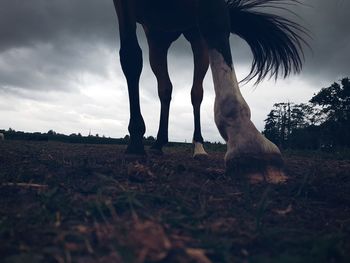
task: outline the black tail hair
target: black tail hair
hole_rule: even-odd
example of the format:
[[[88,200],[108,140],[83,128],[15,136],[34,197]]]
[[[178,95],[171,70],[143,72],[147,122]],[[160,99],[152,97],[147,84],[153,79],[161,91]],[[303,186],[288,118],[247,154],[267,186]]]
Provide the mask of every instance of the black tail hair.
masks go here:
[[[256,9],[270,6],[278,9],[289,10],[279,5],[284,3],[291,4],[299,4],[299,0],[231,0],[227,2],[231,19],[231,32],[238,35],[246,41],[250,47],[253,55],[253,60],[250,73],[243,81],[248,81],[256,77],[256,84],[268,76],[277,78],[280,74],[285,78],[292,72],[297,73],[301,71],[304,54],[302,48],[304,44],[309,46],[303,37],[308,36],[306,29],[295,22],[277,15],[261,12]]]

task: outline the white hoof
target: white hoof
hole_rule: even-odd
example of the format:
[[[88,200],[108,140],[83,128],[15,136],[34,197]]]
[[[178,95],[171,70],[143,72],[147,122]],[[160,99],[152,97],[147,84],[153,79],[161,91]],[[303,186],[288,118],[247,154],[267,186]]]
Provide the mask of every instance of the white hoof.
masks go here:
[[[200,156],[206,156],[208,155],[204,148],[202,143],[196,142],[194,142],[194,151],[193,158]]]

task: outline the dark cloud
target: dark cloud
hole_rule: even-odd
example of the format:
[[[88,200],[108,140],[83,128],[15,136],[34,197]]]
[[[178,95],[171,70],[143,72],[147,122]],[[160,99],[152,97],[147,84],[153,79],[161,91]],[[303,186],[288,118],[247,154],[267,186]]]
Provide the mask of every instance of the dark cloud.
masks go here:
[[[10,48],[36,45],[38,43],[45,43],[64,40],[66,38],[75,38],[81,41],[95,40],[99,39],[103,41],[115,39],[116,31],[116,18],[112,0],[106,0],[33,0],[29,1],[15,0],[2,0],[0,3],[0,51]]]
[[[298,9],[298,14],[302,19],[303,23],[310,33],[311,39],[308,40],[311,50],[306,50],[306,57],[304,71],[305,78],[310,78],[315,80],[320,79],[320,80],[332,82],[346,76],[350,76],[350,36],[348,10],[350,10],[350,2],[343,0],[332,1],[324,0],[309,0],[304,2],[308,5]]]
[[[40,44],[30,47],[26,47],[9,49],[0,54],[0,89],[5,89],[9,91],[16,89],[45,90],[52,90],[71,91],[75,89],[75,85],[79,80],[80,75],[86,73],[96,75],[105,76],[108,72],[108,65],[105,63],[95,63],[102,57],[106,56],[106,49],[94,45],[94,51],[91,53],[91,46],[83,43],[70,42],[58,46],[52,43]]]
[[[22,89],[74,91],[80,75],[86,73],[103,76],[108,74],[108,66],[101,58],[105,57],[106,53],[110,54],[111,48],[115,51],[114,45],[117,41],[117,27],[115,14],[112,1],[104,0],[33,0],[29,1],[11,0],[1,0],[0,6],[0,89],[7,92],[17,92]]]
[[[36,78],[38,82],[45,82],[45,75],[57,70],[56,74],[65,74],[64,71],[81,70],[89,66],[91,71],[102,68],[87,62],[81,56],[87,56],[91,53],[96,52],[95,45],[104,45],[106,48],[116,50],[118,43],[117,21],[112,0],[33,0],[29,1],[15,0],[2,0],[0,4],[0,54],[3,63],[9,64],[9,69],[2,69],[0,82],[10,84],[34,83],[36,81],[27,81],[28,78]],[[306,61],[304,73],[306,77],[315,78],[321,77],[333,79],[338,76],[348,74],[350,55],[349,49],[350,33],[348,26],[347,10],[350,10],[350,2],[342,0],[333,1],[325,0],[303,0],[304,6],[289,6],[299,17],[292,18],[304,25],[309,31],[312,39],[308,39],[312,52],[306,49]],[[11,70],[11,63],[4,61],[9,55],[8,51],[17,48],[25,48],[33,50],[32,62],[42,60],[46,61],[47,68],[38,75],[29,76],[32,72],[26,72]],[[247,46],[236,38],[232,39],[234,59],[238,63],[249,64],[251,58]],[[182,38],[177,46],[176,55],[190,55],[189,47]],[[51,54],[45,54],[45,57],[34,57],[42,53],[47,53],[48,46],[52,47]],[[28,64],[27,69],[33,66]],[[143,36],[140,42],[144,42]]]

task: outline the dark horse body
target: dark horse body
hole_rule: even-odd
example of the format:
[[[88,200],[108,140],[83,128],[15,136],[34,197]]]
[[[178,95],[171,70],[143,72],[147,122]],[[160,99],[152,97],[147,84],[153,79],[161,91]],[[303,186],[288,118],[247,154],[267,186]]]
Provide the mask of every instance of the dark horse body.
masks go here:
[[[302,40],[296,32],[302,30],[298,25],[281,17],[255,12],[254,8],[279,0],[239,0],[227,2],[222,0],[114,0],[115,7],[118,15],[121,47],[120,54],[121,65],[127,81],[129,94],[130,108],[130,121],[129,125],[130,141],[126,153],[137,154],[144,154],[142,139],[145,132],[145,125],[140,111],[139,92],[139,79],[142,68],[142,52],[139,46],[136,34],[136,23],[140,23],[144,28],[149,46],[150,65],[158,81],[158,92],[161,103],[161,115],[157,139],[152,148],[159,152],[168,141],[168,124],[172,87],[167,68],[167,53],[170,46],[182,33],[190,43],[194,56],[194,73],[191,97],[193,107],[195,128],[193,141],[200,144],[197,154],[206,154],[201,144],[203,140],[200,128],[200,107],[203,96],[203,90],[202,83],[210,63],[212,70],[216,94],[215,109],[215,121],[222,136],[228,143],[228,147],[233,149],[226,154],[226,161],[230,162],[245,159],[243,162],[254,160],[258,163],[274,160],[281,160],[279,150],[257,134],[255,127],[250,121],[250,111],[239,91],[233,68],[229,42],[229,33],[235,33],[247,41],[253,51],[254,59],[250,77],[258,76],[258,82],[269,73],[277,75],[280,70],[285,77],[292,70],[299,71],[301,66],[300,53],[300,44]],[[239,141],[231,139],[232,135],[241,137],[241,133],[246,133],[249,138]],[[236,122],[237,128],[232,129],[232,122]]]
[[[124,10],[128,9],[133,14],[128,14],[128,18],[124,17],[118,13],[119,21],[119,23],[124,23],[119,20],[130,20],[131,18],[142,25],[146,34],[149,47],[150,64],[153,71],[156,76],[158,84],[158,92],[161,103],[161,114],[159,128],[156,142],[152,148],[161,152],[162,148],[168,141],[168,127],[169,111],[172,89],[172,84],[168,74],[167,63],[167,55],[170,45],[183,34],[191,44],[194,56],[194,72],[193,85],[191,93],[191,98],[194,110],[195,128],[193,137],[193,141],[203,143],[203,138],[201,133],[200,118],[200,107],[203,96],[203,90],[202,83],[209,66],[209,60],[206,45],[200,34],[195,15],[196,1],[177,0],[163,1],[157,0],[151,1],[137,0],[126,2],[115,0],[115,5],[118,12],[119,9]],[[138,142],[136,148],[132,141],[127,152],[134,153],[142,153],[143,149]],[[137,129],[143,130],[141,117],[138,113],[136,119],[139,124]],[[136,58],[130,58],[126,63],[136,61]],[[120,24],[120,32],[124,30],[124,26]],[[130,99],[130,108],[134,107]],[[132,124],[129,129],[132,135]],[[121,38],[124,36],[121,32]]]

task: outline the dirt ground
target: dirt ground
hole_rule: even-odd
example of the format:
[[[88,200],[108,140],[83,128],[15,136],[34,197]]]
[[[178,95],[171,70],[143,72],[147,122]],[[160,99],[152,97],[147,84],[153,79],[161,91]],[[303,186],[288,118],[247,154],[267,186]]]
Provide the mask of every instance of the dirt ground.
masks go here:
[[[277,185],[263,183],[255,185],[236,180],[234,176],[224,174],[223,152],[210,152],[210,157],[199,160],[192,160],[190,147],[168,147],[164,156],[150,156],[141,160],[126,159],[123,153],[126,146],[69,144],[53,142],[37,142],[3,141],[0,145],[0,262],[20,262],[190,262],[198,263],[221,262],[350,262],[350,159],[337,156],[308,153],[285,153],[285,171],[289,178],[287,182]]]

